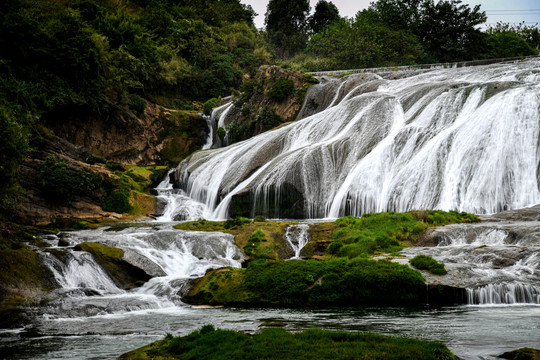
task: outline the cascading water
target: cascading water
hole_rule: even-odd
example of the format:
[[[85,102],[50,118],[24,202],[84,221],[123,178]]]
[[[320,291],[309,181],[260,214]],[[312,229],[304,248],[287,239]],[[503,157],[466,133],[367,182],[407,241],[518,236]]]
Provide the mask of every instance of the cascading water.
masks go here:
[[[404,211],[414,209],[437,209],[489,213],[528,206],[540,202],[537,169],[540,159],[540,108],[540,60],[534,59],[512,64],[501,64],[468,68],[348,76],[343,79],[324,79],[321,84],[310,87],[299,121],[222,149],[197,153],[179,165],[175,173],[176,185],[184,190],[189,198],[204,206],[205,218],[222,219],[239,213],[272,217],[334,218],[347,214],[356,215],[372,211]]]
[[[465,224],[451,225],[435,229],[430,235],[439,244],[435,247],[421,247],[407,248],[401,252],[406,258],[399,261],[405,263],[411,258],[418,254],[428,255],[445,264],[448,274],[442,277],[423,273],[429,283],[442,284],[466,289],[466,295],[468,303],[474,305],[521,304],[540,304],[540,221],[512,221],[510,222],[484,222],[476,224]]]
[[[299,224],[297,225],[291,225],[287,227],[284,236],[288,243],[294,251],[294,256],[290,259],[299,259],[301,251],[304,247],[310,240],[309,229],[310,228],[309,224]]]
[[[59,250],[62,254],[59,258],[52,252],[43,252],[44,264],[54,276],[59,287],[58,294],[69,294],[57,298],[47,305],[45,312],[50,316],[72,317],[114,313],[146,309],[158,309],[182,305],[180,298],[185,285],[189,279],[203,276],[207,270],[227,266],[240,267],[243,260],[243,254],[235,244],[233,235],[221,233],[188,232],[170,229],[163,225],[156,225],[152,227],[130,227],[120,230],[109,228],[69,233],[69,240],[73,245],[83,242],[94,242],[118,248],[124,251],[123,259],[153,277],[143,285],[131,290],[121,290],[94,259],[93,255],[86,252],[70,250],[56,246],[57,238],[47,240],[57,254]]]
[[[200,218],[207,217],[204,204],[197,201],[187,196],[184,190],[174,188],[170,180],[171,170],[159,185],[156,187],[158,203],[162,204],[163,209],[160,216],[155,220],[158,222],[165,222],[185,220],[196,220]],[[215,108],[212,112],[211,116],[205,116],[209,129],[209,133],[205,143],[202,148],[202,150],[223,146],[221,139],[216,134],[216,130],[220,127],[226,129],[226,118],[228,113],[233,106],[233,102],[228,102]],[[224,139],[225,145],[227,141],[227,134]]]

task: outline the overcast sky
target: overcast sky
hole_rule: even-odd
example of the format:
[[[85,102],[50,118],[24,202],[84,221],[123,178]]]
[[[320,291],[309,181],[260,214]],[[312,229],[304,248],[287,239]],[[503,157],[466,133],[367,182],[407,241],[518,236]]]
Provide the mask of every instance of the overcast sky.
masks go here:
[[[535,0],[465,0],[462,2],[471,6],[477,5],[481,5],[481,10],[486,12],[488,16],[487,24],[494,24],[500,21],[512,23],[518,23],[525,21],[527,25],[533,25],[537,23],[540,25],[540,0]],[[370,0],[331,0],[338,8],[341,16],[352,17],[359,11],[369,6]],[[258,28],[264,27],[264,16],[268,0],[241,0],[242,3],[251,5],[258,15],[255,19],[255,23]],[[311,6],[313,10],[318,0],[310,0]]]

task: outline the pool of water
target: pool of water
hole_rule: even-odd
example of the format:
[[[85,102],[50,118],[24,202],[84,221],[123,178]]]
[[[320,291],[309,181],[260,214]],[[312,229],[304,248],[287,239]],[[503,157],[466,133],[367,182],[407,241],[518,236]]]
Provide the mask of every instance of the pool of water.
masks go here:
[[[264,322],[276,321],[285,323],[285,329],[295,331],[313,327],[335,330],[374,332],[382,334],[441,341],[462,359],[494,359],[503,352],[523,347],[540,348],[540,306],[529,305],[525,306],[475,306],[404,308],[361,308],[303,309],[273,309],[263,308],[253,309],[217,308],[203,309],[184,306],[80,318],[55,319],[44,317],[36,319],[34,324],[25,329],[0,331],[0,356],[4,359],[113,359],[126,352],[163,338],[166,334],[185,335],[209,323],[219,328],[240,330],[251,333],[260,331]]]

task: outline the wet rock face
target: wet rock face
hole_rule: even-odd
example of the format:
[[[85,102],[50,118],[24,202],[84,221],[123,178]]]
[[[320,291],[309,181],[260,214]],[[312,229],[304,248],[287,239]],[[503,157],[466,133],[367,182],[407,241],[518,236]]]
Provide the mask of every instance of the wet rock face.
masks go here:
[[[254,199],[255,195],[249,190],[244,191],[233,196],[230,211],[231,217],[241,216],[246,217],[251,217],[260,215],[271,218],[300,219],[304,218],[304,200],[301,192],[297,190],[293,184],[285,183],[281,186],[266,190],[269,195],[262,198]],[[259,205],[254,208],[252,206],[254,203]]]

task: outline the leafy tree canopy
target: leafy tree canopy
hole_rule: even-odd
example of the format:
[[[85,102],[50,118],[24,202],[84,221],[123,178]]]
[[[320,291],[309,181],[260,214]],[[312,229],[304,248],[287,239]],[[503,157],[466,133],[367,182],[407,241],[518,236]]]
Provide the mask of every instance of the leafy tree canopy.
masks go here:
[[[270,0],[267,6],[267,11],[265,15],[265,23],[270,42],[276,47],[281,56],[286,58],[304,49],[307,41],[307,21],[310,10],[309,0]]]
[[[336,6],[332,2],[324,0],[319,0],[315,7],[315,13],[310,17],[309,22],[310,29],[313,34],[318,33],[326,27],[336,21],[340,19],[339,12]]]

